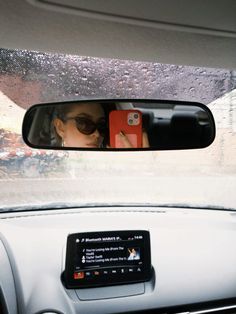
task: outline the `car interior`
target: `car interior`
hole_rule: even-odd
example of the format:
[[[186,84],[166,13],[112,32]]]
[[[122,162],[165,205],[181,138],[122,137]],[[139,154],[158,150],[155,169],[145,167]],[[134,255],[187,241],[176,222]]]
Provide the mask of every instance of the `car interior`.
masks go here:
[[[55,180],[58,187],[58,194],[51,194],[48,203],[39,203],[38,194],[47,199],[45,181],[35,178],[37,194],[31,185],[32,178],[25,178],[26,189],[34,201],[34,206],[23,197],[21,206],[14,204],[4,207],[5,198],[1,200],[0,219],[0,314],[41,314],[186,313],[198,314],[213,313],[236,313],[236,199],[235,126],[227,147],[234,147],[229,152],[224,141],[217,141],[218,123],[226,123],[224,118],[217,119],[217,104],[209,105],[194,101],[189,93],[188,101],[168,96],[168,100],[154,97],[104,97],[99,99],[89,94],[86,99],[63,99],[56,101],[35,102],[25,106],[21,137],[35,151],[55,152],[72,153],[73,164],[83,155],[90,161],[94,159],[98,167],[106,166],[108,157],[113,163],[109,167],[116,167],[118,160],[127,158],[131,171],[127,174],[134,180],[135,194],[132,186],[124,188],[130,201],[123,202],[123,195],[110,182],[104,190],[101,177],[85,167],[85,177],[89,176],[88,186],[100,193],[99,202],[93,203],[93,193],[86,195],[86,203],[81,205],[74,200],[82,195],[81,186],[62,176],[47,182],[49,187]],[[200,68],[204,67],[230,71],[233,84],[229,88],[233,93],[236,86],[236,0],[125,0],[20,0],[0,1],[0,48],[75,56],[160,63],[164,64]],[[139,132],[140,139],[144,128],[148,132],[149,145],[135,148],[131,146],[124,150],[102,145],[90,148],[77,145],[55,144],[51,128],[55,108],[61,104],[89,103],[89,111],[94,104],[103,103],[107,109],[110,103],[129,104],[131,109],[141,113],[144,126]],[[184,157],[189,150],[195,152],[191,161],[197,176],[185,186],[181,177],[182,167],[174,185],[168,184],[166,191],[170,202],[155,201],[167,179],[162,173],[169,170],[169,159],[175,159],[175,150],[181,154],[183,169],[187,168]],[[217,160],[211,155],[210,163],[227,158],[227,181],[223,181],[216,166],[212,181],[216,189],[211,193],[210,181],[202,182],[200,173],[211,166],[206,163],[204,169],[197,168],[200,158],[207,159],[208,150],[215,142],[226,149]],[[4,181],[0,175],[0,189],[5,192],[9,202],[23,187],[12,179]],[[230,93],[230,123],[234,125],[236,118],[235,94]],[[157,191],[154,199],[146,191],[145,202],[139,204],[139,195],[143,189],[147,191]],[[139,184],[139,168],[145,167],[147,178]],[[160,155],[168,163],[165,169],[157,168]],[[125,177],[122,167],[117,167],[117,176],[121,180]],[[92,132],[98,131],[98,121],[92,121]],[[148,172],[156,166],[157,170],[150,181]],[[197,196],[206,203],[191,203]],[[117,201],[109,201],[108,194],[116,195]],[[213,195],[213,205],[207,203],[208,195]],[[146,160],[145,156],[153,156],[153,165]],[[227,205],[223,207],[217,201],[224,198]],[[44,142],[38,140],[42,131],[46,138]],[[70,124],[79,128],[73,119]],[[135,160],[139,160],[140,166],[136,166]],[[178,201],[173,202],[173,194]],[[77,179],[77,173],[71,173]]]

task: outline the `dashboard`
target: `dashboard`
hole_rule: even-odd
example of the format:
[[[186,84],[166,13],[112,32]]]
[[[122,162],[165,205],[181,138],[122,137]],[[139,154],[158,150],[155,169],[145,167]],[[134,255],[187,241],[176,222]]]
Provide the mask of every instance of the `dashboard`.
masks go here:
[[[24,212],[1,214],[0,221],[0,295],[3,313],[22,313],[26,314],[47,313],[124,313],[144,311],[146,313],[179,313],[183,312],[202,313],[213,313],[213,309],[218,309],[216,313],[236,313],[236,212],[211,210],[149,207],[92,207],[76,209]],[[142,273],[138,275],[138,267]]]

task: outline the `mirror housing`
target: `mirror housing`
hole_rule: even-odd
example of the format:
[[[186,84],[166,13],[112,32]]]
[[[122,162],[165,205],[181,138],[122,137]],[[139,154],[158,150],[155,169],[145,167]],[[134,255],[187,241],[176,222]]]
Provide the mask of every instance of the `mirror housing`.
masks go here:
[[[37,104],[28,109],[24,117],[22,130],[24,142],[31,147],[43,149],[92,150],[100,151],[145,150],[167,150],[203,148],[208,146],[214,141],[215,135],[215,124],[213,116],[209,108],[201,103],[192,102],[144,99],[98,99],[94,100],[78,100],[58,103]]]

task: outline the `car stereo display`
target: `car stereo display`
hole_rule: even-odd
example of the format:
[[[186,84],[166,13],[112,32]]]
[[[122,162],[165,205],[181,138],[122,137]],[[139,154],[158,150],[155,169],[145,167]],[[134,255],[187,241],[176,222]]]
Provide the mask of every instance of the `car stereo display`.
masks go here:
[[[102,232],[80,233],[69,235],[67,241],[66,264],[64,277],[66,288],[78,288],[99,286],[119,284],[139,282],[150,280],[151,276],[151,266],[150,243],[149,231],[110,231],[108,232]]]

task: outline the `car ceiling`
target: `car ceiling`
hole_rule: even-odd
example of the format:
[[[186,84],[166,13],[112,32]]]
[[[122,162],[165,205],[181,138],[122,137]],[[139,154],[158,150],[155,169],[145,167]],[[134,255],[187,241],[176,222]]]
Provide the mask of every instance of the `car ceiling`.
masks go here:
[[[158,62],[164,63],[227,68],[236,68],[236,0],[175,0],[118,0],[20,0],[0,0],[0,36],[1,48],[19,49],[58,53],[74,54],[84,56]]]

